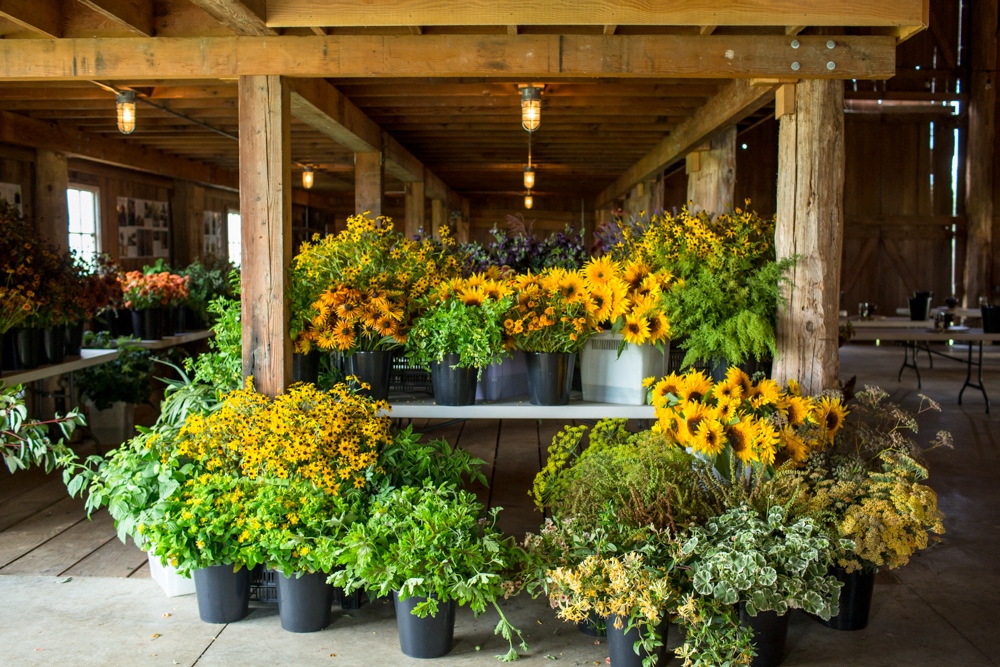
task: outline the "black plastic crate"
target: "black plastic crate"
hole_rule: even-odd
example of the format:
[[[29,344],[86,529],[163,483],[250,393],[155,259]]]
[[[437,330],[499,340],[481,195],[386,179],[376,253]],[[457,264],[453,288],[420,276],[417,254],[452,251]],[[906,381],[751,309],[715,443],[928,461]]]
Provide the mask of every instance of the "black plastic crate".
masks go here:
[[[251,571],[251,589],[250,600],[257,603],[276,604],[278,600],[277,589],[277,572],[266,568],[261,564]],[[346,596],[342,588],[336,587],[334,594],[334,604],[339,603],[344,610],[352,610],[359,609],[364,603],[366,598],[361,590],[357,590]]]
[[[422,368],[411,364],[405,356],[397,355],[393,357],[393,365],[390,383],[390,391],[400,393],[420,393],[433,394],[431,379],[430,373]]]

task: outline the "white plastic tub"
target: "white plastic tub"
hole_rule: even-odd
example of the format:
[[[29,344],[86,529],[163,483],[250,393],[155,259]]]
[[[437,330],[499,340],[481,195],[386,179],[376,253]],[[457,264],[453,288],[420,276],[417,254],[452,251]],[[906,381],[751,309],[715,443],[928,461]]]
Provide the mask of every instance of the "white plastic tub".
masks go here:
[[[165,566],[161,564],[158,558],[151,553],[147,553],[151,578],[158,584],[168,597],[187,595],[195,593],[195,584],[193,578],[186,578],[178,574],[175,568],[169,565]]]
[[[636,345],[628,343],[619,358],[617,351],[623,335],[603,332],[588,339],[581,353],[581,378],[584,401],[634,405],[644,405],[648,389],[642,386],[643,379],[650,376],[660,377],[666,374],[669,348],[669,342],[664,343],[664,353],[651,344]]]

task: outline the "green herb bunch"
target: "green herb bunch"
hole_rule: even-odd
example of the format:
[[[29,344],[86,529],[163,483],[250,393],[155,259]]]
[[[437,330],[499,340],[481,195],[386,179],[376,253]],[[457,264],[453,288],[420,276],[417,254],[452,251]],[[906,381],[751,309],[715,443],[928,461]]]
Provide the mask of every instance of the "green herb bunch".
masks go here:
[[[11,472],[34,465],[42,466],[47,473],[64,460],[72,460],[75,456],[62,439],[53,441],[50,426],[58,426],[64,438],[69,438],[77,426],[85,425],[84,417],[75,409],[63,416],[57,415],[51,420],[29,420],[23,386],[19,385],[8,387],[0,384],[0,452],[5,464]]]
[[[110,408],[113,403],[118,402],[137,404],[149,402],[153,387],[152,383],[154,358],[150,351],[135,344],[135,338],[126,337],[113,339],[107,331],[98,333],[86,332],[84,336],[84,346],[90,348],[103,348],[118,347],[118,358],[113,361],[83,369],[77,372],[76,381],[81,396],[90,400],[101,410]]]
[[[499,507],[486,512],[475,496],[452,485],[438,485],[428,482],[422,486],[393,489],[373,498],[367,521],[353,524],[337,553],[337,562],[344,568],[332,574],[330,581],[350,592],[363,586],[384,596],[396,590],[402,600],[412,597],[427,598],[415,606],[412,613],[420,617],[435,616],[441,603],[452,601],[469,606],[477,615],[483,613],[488,603],[492,603],[501,617],[495,630],[510,642],[510,651],[502,658],[506,661],[518,658],[512,635],[518,634],[521,650],[528,650],[520,634],[507,620],[495,600],[508,589],[504,585],[524,557],[519,548],[495,526]]]

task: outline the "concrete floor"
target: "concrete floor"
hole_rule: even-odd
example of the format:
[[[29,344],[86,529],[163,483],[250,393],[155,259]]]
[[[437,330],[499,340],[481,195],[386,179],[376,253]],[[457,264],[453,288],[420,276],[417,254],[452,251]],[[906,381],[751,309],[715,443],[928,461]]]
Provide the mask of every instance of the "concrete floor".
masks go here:
[[[1000,635],[995,628],[1000,606],[1000,514],[998,443],[981,397],[966,391],[964,407],[955,403],[965,373],[962,364],[936,359],[935,369],[924,372],[924,392],[941,403],[945,412],[925,414],[922,431],[924,438],[944,427],[955,433],[955,450],[931,452],[932,485],[937,489],[949,533],[901,571],[879,575],[869,629],[855,633],[837,633],[797,613],[791,623],[787,666],[984,666],[1000,664]],[[392,605],[379,602],[351,612],[337,611],[329,629],[310,635],[294,635],[281,631],[275,606],[259,606],[242,622],[219,627],[200,623],[194,596],[166,599],[152,580],[0,575],[0,665],[7,667],[34,665],[86,666],[181,665],[217,666],[328,665],[379,667],[425,664],[399,654]],[[532,649],[522,662],[526,664],[602,665],[607,658],[606,646],[557,621],[545,601],[524,599],[504,603],[509,619],[524,630]],[[919,400],[912,375],[895,381],[902,350],[894,348],[849,347],[842,353],[843,377],[858,376],[858,385],[879,384],[907,407],[915,408]],[[504,641],[492,635],[495,611],[475,620],[467,610],[460,610],[453,653],[435,662],[454,666],[495,664],[492,656],[502,652]],[[988,391],[1000,403],[1000,352],[987,354]]]

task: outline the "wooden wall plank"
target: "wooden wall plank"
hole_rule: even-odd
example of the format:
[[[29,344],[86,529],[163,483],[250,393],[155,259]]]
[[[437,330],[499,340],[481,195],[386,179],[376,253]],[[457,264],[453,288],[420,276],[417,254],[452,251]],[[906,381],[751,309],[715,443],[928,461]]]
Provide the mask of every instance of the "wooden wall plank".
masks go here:
[[[734,203],[734,191],[736,176],[736,154],[737,128],[732,126],[712,138],[709,151],[700,151],[700,170],[688,175],[688,193],[689,209],[697,214],[705,210],[711,215],[732,211]]]
[[[49,243],[60,249],[66,249],[68,245],[69,224],[68,215],[67,190],[69,182],[69,175],[66,154],[54,151],[38,149],[36,159],[35,218],[38,231]]]
[[[288,332],[289,308],[285,298],[287,275],[292,253],[291,238],[290,92],[284,78],[275,76],[240,77],[240,201],[242,236],[242,291],[243,375],[254,377],[257,390],[272,397],[284,391],[291,380],[291,342]]]
[[[405,235],[409,238],[413,238],[416,234],[424,229],[425,223],[426,199],[424,193],[424,183],[422,182],[415,182],[407,183],[405,187]]]

